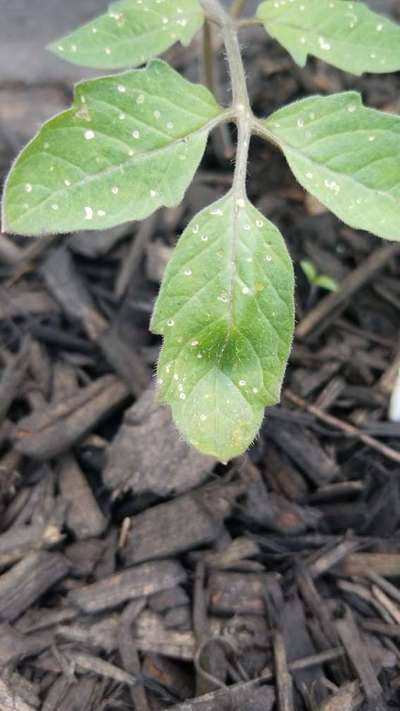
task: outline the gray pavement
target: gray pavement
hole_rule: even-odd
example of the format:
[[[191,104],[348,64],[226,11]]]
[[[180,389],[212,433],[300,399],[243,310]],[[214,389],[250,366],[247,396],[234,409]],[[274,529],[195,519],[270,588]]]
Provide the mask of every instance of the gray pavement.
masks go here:
[[[0,84],[6,81],[19,81],[30,84],[35,83],[45,84],[57,82],[70,82],[88,75],[88,71],[64,62],[45,50],[48,43],[105,10],[108,4],[107,0],[0,0]]]

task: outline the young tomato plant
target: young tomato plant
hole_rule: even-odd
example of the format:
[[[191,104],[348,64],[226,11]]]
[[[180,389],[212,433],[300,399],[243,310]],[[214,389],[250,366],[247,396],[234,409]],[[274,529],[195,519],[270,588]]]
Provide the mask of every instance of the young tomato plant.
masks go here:
[[[318,288],[333,292],[338,290],[338,286],[336,282],[333,278],[328,275],[323,274],[319,274],[313,262],[304,258],[300,263],[301,268],[307,279],[312,290],[318,289]]]
[[[164,279],[151,322],[152,331],[164,337],[158,368],[159,400],[170,405],[178,428],[193,446],[224,461],[244,451],[257,434],[266,407],[278,401],[293,334],[294,314],[294,284],[292,264],[283,239],[277,228],[250,203],[245,190],[250,138],[256,134],[280,148],[299,183],[347,224],[390,240],[400,240],[400,118],[364,107],[360,95],[352,91],[328,96],[313,96],[284,107],[267,118],[255,117],[250,105],[237,32],[246,25],[260,23],[303,67],[309,54],[354,74],[400,70],[400,28],[384,17],[373,13],[363,3],[344,0],[267,0],[259,5],[256,18],[237,20],[243,1],[236,0],[229,15],[217,0],[119,0],[105,14],[52,45],[49,49],[70,62],[105,69],[132,69],[78,84],[72,108],[47,122],[17,159],[6,182],[3,206],[3,230],[12,233],[35,235],[111,227],[126,220],[141,220],[161,206],[175,207],[181,200],[202,158],[210,131],[226,121],[237,125],[237,155],[232,187],[226,195],[194,217],[179,240]],[[165,62],[153,58],[179,40],[187,45],[206,19],[221,31],[229,66],[232,88],[232,104],[223,109],[207,88],[185,80]]]

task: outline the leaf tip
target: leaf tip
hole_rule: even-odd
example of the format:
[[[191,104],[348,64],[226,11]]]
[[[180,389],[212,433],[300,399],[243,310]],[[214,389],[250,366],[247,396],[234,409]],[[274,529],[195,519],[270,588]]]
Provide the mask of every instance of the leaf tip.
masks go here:
[[[59,57],[64,58],[63,54],[65,50],[61,39],[58,41],[53,41],[46,45],[45,50]]]

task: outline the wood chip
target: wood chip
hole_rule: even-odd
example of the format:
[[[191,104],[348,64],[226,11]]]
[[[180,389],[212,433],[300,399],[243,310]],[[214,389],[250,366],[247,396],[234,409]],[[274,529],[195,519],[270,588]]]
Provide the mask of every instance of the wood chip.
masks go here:
[[[126,546],[123,553],[126,564],[131,564],[152,559],[175,555],[190,549],[211,543],[216,539],[221,529],[223,520],[231,511],[236,498],[242,490],[242,486],[234,485],[228,485],[223,487],[205,487],[192,494],[186,494],[171,501],[152,507],[132,518]]]
[[[382,696],[382,688],[376,676],[375,672],[368,654],[368,649],[362,640],[350,609],[346,607],[345,616],[341,619],[337,619],[336,626],[339,635],[348,655],[350,661],[360,681],[363,690],[373,711],[385,711],[385,706]]]
[[[140,565],[97,582],[72,591],[68,595],[68,601],[86,613],[93,614],[105,609],[116,607],[125,601],[151,595],[160,591],[172,588],[186,580],[186,575],[181,565],[176,561],[164,560]]]
[[[26,338],[22,344],[19,353],[15,356],[11,357],[2,373],[0,380],[0,423],[3,421],[13,400],[18,393],[18,390],[24,378],[29,364],[31,347],[31,342],[30,338]]]
[[[395,578],[400,576],[400,554],[394,553],[353,553],[344,560],[337,569],[337,573],[346,577],[359,576],[366,576],[372,572],[374,572],[384,577],[391,577]]]
[[[267,576],[264,574],[252,574],[229,572],[215,572],[210,575],[208,586],[210,609],[214,614],[254,614],[263,615],[266,611],[265,602],[266,580]]]
[[[89,485],[82,471],[75,460],[72,456],[65,456],[62,461],[59,472],[59,487],[64,500],[68,503],[68,507],[66,515],[66,525],[74,534],[80,540],[91,537],[101,536],[105,531],[107,524],[107,519],[103,514],[100,509]]]
[[[0,619],[10,621],[14,620],[44,593],[67,575],[69,568],[68,562],[61,553],[32,552],[0,577]]]
[[[87,434],[108,414],[118,405],[125,401],[129,394],[126,385],[113,376],[104,376],[79,391],[71,397],[59,402],[53,403],[41,411],[36,412],[20,421],[15,433],[16,447],[19,452],[35,459],[45,460],[63,453]]]
[[[14,689],[7,685],[4,681],[0,679],[0,708],[4,711],[35,711],[35,707],[26,703],[16,692]]]
[[[249,683],[237,684],[222,690],[219,690],[193,700],[185,702],[176,706],[170,707],[170,711],[233,711],[233,709],[237,709],[241,711],[271,711],[275,701],[275,697],[273,689],[268,686],[251,682]]]
[[[214,466],[214,460],[198,453],[176,435],[169,408],[161,407],[156,403],[155,390],[152,385],[125,414],[124,421],[117,436],[107,450],[107,461],[103,476],[105,484],[115,492],[133,490],[136,496],[144,495],[164,498],[182,493],[203,483],[208,477]],[[157,441],[157,449],[153,446]],[[162,469],[163,475],[159,473]]]
[[[293,690],[292,679],[288,670],[286,653],[284,641],[282,634],[277,631],[274,636],[274,653],[275,671],[277,690],[278,707],[280,711],[294,711]]]

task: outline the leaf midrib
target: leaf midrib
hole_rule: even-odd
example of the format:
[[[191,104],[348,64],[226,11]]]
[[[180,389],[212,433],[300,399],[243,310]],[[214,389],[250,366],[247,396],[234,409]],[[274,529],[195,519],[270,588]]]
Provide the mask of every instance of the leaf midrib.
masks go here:
[[[215,320],[224,322],[227,328],[225,338],[217,357],[211,367],[217,367],[219,371],[225,375],[240,393],[244,397],[242,393],[224,371],[222,364],[224,353],[234,330],[245,340],[249,343],[259,363],[264,392],[268,392],[268,388],[265,383],[263,366],[259,355],[254,345],[248,336],[240,329],[235,321],[233,310],[233,294],[236,283],[241,280],[238,274],[237,263],[237,250],[239,243],[244,244],[240,238],[239,221],[241,212],[247,210],[246,217],[254,226],[254,219],[247,206],[243,208],[236,208],[234,193],[232,189],[226,197],[227,202],[232,201],[231,211],[232,227],[227,229],[228,235],[231,231],[233,236],[230,242],[230,251],[228,257],[228,285],[227,289],[228,295],[227,309],[228,319],[221,317]],[[253,298],[262,318],[275,332],[278,342],[283,343],[281,335],[273,322],[267,318],[261,308],[256,293]],[[174,318],[195,298],[205,289],[210,287],[210,281],[202,286],[181,306],[171,314]],[[199,338],[199,333],[208,328],[213,324],[207,324],[200,332],[191,334],[190,338],[182,345],[175,357],[175,362],[187,347],[188,343],[194,338]],[[179,266],[180,269],[190,264],[207,250],[211,246],[207,244],[206,248]],[[280,301],[286,305],[285,301],[271,281],[270,286]],[[172,280],[180,274],[178,272],[171,277]],[[272,253],[277,254],[276,250],[271,248]],[[244,398],[249,405],[249,399]],[[216,274],[214,279],[220,275]],[[189,394],[193,391],[194,385]]]
[[[303,26],[294,24],[281,18],[276,18],[269,20],[264,20],[265,24],[269,21],[272,27],[274,25],[284,29],[288,28],[293,31],[307,35],[316,36],[323,31],[320,29],[324,26],[324,22],[311,28],[306,28]],[[349,47],[353,49],[362,49],[364,52],[371,48],[371,43],[365,44],[358,41],[355,45],[350,39],[340,39],[335,36],[329,35],[329,41],[335,42],[338,45],[338,49],[348,49]],[[393,51],[393,48],[388,48],[386,44],[373,45],[379,50],[386,50],[390,55]],[[300,47],[306,56],[314,52],[314,48],[308,48],[304,45],[300,43],[299,49]],[[367,20],[367,16],[363,16],[357,28],[362,28]],[[388,19],[383,17],[382,21]],[[325,53],[322,57],[326,57]],[[378,17],[382,17],[380,14]]]
[[[142,125],[149,126],[156,131],[169,138],[170,139],[169,135],[156,127],[147,123],[142,119],[129,113],[126,107],[122,107],[115,105],[104,99],[101,99],[90,97],[91,102],[94,104],[101,104],[109,107],[113,110],[120,112],[123,111],[130,119],[137,121]],[[205,117],[199,114],[189,110],[183,106],[179,106],[180,113],[193,117],[198,120],[204,120]],[[206,107],[209,114],[211,109],[215,111],[219,108],[217,104],[213,105],[207,104],[200,100]],[[153,98],[156,96],[144,90],[136,89],[135,91],[139,94],[144,94]],[[170,104],[176,111],[177,105],[168,99],[163,97],[163,101]],[[129,97],[129,92],[127,89],[127,94]],[[90,103],[88,106],[90,112]]]
[[[221,114],[205,124],[199,129],[176,139],[167,145],[146,151],[136,153],[131,157],[115,166],[110,166],[100,173],[90,176],[86,175],[86,177],[74,184],[69,188],[69,192],[107,178],[121,172],[121,168],[129,167],[134,164],[139,160],[145,160],[151,157],[157,156],[159,153],[166,152],[176,147],[187,138],[189,140],[199,136],[203,133],[209,133],[221,120],[225,120],[230,114],[229,110],[226,115]],[[29,210],[25,211],[23,216],[13,222],[13,225],[18,225],[19,221],[33,215],[45,205],[48,201],[53,200],[66,192],[65,188],[61,188],[57,191],[53,193]],[[16,188],[23,183],[18,183],[12,187]],[[52,155],[47,152],[46,155]]]
[[[338,179],[349,181],[353,180],[353,183],[357,186],[376,195],[387,198],[394,203],[398,203],[398,199],[389,192],[371,188],[363,183],[358,181],[351,175],[347,175],[327,167],[325,163],[320,163],[309,157],[306,153],[297,147],[293,146],[290,142],[286,140],[269,128],[268,129],[280,145],[284,153],[285,151],[290,151],[297,158],[307,161],[309,165],[315,169],[320,169],[325,171],[330,175]],[[265,128],[261,122],[257,122],[261,127],[263,129]]]
[[[326,171],[331,176],[341,180],[353,182],[354,185],[375,195],[389,199],[393,203],[399,203],[398,199],[389,192],[371,188],[360,181],[354,178],[354,174],[348,175],[336,171],[325,166],[325,164],[314,161],[305,154],[293,149],[291,145],[287,146],[287,150],[295,153],[295,157],[300,158],[307,161],[310,166],[315,168],[317,167],[321,170]]]

